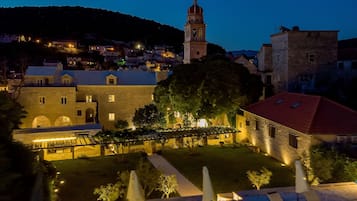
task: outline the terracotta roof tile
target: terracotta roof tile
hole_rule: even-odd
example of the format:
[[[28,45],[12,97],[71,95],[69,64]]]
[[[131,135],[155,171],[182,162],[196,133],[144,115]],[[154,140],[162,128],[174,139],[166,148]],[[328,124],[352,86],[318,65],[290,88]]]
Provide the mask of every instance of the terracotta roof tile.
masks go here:
[[[301,132],[309,134],[331,134],[350,135],[352,134],[357,135],[357,112],[351,109],[323,97],[310,95],[291,93],[282,93],[251,105],[246,108],[246,111],[250,112]]]

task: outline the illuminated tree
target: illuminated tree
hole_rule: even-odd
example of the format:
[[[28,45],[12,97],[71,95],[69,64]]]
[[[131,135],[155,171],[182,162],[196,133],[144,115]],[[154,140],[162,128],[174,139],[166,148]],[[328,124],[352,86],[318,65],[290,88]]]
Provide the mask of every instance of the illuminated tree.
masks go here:
[[[152,164],[147,161],[143,159],[141,159],[138,164],[136,168],[136,172],[145,193],[145,197],[148,198],[151,194],[157,187],[158,181],[160,176],[160,172],[155,168],[152,165]]]
[[[170,197],[170,194],[175,193],[178,186],[177,179],[176,180],[176,175],[165,175],[161,174],[159,178],[159,185],[157,189],[158,190],[164,193],[162,195],[161,199],[166,198],[166,199]]]
[[[98,188],[95,188],[94,193],[94,194],[99,195],[97,199],[97,200],[106,201],[114,201],[118,199],[120,194],[119,184],[114,184],[110,183],[106,185],[102,185]]]
[[[272,172],[267,169],[264,166],[260,171],[260,173],[256,171],[247,171],[247,174],[248,178],[256,189],[259,190],[262,185],[269,184],[271,176],[272,176]]]
[[[158,127],[166,125],[164,124],[166,123],[164,114],[158,110],[156,106],[153,104],[148,104],[150,105],[145,105],[144,108],[139,108],[139,109],[135,111],[135,114],[133,118],[133,122],[136,127],[143,128],[153,128]]]
[[[114,123],[116,124],[114,125],[116,129],[120,130],[124,130],[124,129],[128,128],[129,125],[127,121],[125,120],[118,120]]]
[[[335,148],[332,148],[327,145],[315,145],[310,150],[310,164],[313,175],[313,181],[317,181],[317,183],[329,183],[334,182],[353,181],[357,179],[357,162],[354,161],[347,157],[343,154],[339,153]]]
[[[240,64],[233,63],[223,59],[217,59],[215,60],[206,60],[201,63],[197,62],[177,66],[173,70],[173,74],[166,80],[159,83],[154,92],[154,100],[160,110],[166,113],[168,108],[172,111],[177,111],[182,114],[191,113],[196,119],[201,118],[213,118],[222,114],[234,114],[242,106],[249,104],[258,100],[262,93],[262,82],[258,76],[250,74],[248,70]]]
[[[356,181],[357,179],[357,161],[347,161],[347,162],[344,168],[344,171],[346,175],[346,180],[349,181]]]
[[[102,185],[99,187],[94,189],[94,190],[93,194],[98,195],[98,196],[97,200],[106,201],[115,201],[120,198],[124,198],[127,192],[127,189],[129,181],[129,173],[128,171],[124,171],[122,172],[118,172],[118,176],[117,181],[115,184],[110,183],[106,185]]]

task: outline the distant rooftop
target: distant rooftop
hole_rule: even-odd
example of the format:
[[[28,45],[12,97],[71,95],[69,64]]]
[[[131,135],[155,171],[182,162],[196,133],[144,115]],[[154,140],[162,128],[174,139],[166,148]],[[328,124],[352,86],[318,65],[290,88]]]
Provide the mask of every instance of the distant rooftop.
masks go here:
[[[55,66],[29,66],[26,71],[26,75],[43,76],[51,76],[55,74],[57,67]]]
[[[156,77],[156,73],[154,72],[140,71],[141,70],[135,71],[136,70],[130,71],[90,71],[70,70],[65,70],[60,74],[62,75],[67,74],[75,78],[75,84],[80,85],[106,85],[106,77],[110,75],[115,75],[118,79],[118,85],[155,85],[157,84]]]
[[[67,74],[73,78],[74,84],[79,85],[106,85],[106,77],[109,75],[115,75],[118,79],[118,85],[157,85],[156,73],[147,71],[137,70],[110,71],[95,71],[73,70],[59,70],[58,72],[60,76]],[[57,68],[52,66],[29,66],[26,72],[26,76],[55,76],[57,72]]]

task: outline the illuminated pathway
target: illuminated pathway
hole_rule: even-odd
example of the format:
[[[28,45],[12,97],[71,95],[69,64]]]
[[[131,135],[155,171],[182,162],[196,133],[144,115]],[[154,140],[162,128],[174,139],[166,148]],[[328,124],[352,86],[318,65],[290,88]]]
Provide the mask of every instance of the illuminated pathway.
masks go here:
[[[164,174],[166,175],[170,175],[175,174],[177,179],[178,185],[177,191],[182,197],[189,196],[198,195],[202,195],[202,191],[200,190],[186,178],[174,167],[164,158],[162,156],[155,154],[152,155],[148,157],[149,161],[153,164],[153,166]]]

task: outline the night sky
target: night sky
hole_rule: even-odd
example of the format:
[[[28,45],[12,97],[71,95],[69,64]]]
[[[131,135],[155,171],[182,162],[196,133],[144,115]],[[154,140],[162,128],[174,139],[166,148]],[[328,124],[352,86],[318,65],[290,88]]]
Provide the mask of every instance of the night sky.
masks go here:
[[[198,0],[199,5],[204,8],[204,15],[207,26],[207,41],[223,46],[226,50],[236,50],[247,49],[258,50],[263,43],[270,43],[270,35],[279,32],[279,27],[282,25],[289,28],[296,25],[302,30],[339,30],[339,39],[345,39],[357,37],[357,0],[247,0]],[[186,19],[187,8],[192,5],[193,0],[84,0],[0,0],[0,7],[35,6],[78,6],[94,8],[99,8],[118,12],[156,21],[160,23],[170,25],[183,30]]]

